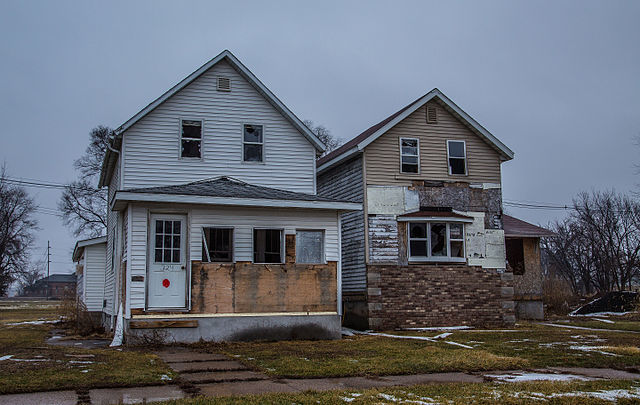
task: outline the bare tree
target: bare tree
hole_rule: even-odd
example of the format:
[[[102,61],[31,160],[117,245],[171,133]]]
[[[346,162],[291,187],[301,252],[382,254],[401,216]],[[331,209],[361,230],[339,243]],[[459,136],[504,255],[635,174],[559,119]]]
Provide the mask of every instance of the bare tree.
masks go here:
[[[315,125],[313,121],[309,120],[304,120],[303,123],[324,143],[326,148],[322,156],[323,156],[340,147],[342,143],[341,140],[335,137],[331,134],[330,130],[322,125]]]
[[[570,283],[575,292],[591,293],[593,290],[601,292],[630,289],[632,281],[640,276],[640,204],[629,197],[611,192],[594,192],[590,194],[582,192],[574,201],[574,211],[566,221],[555,223],[554,230],[556,235],[545,242],[553,264],[559,274]]]
[[[83,155],[73,163],[75,168],[80,174],[80,178],[65,188],[57,207],[62,212],[64,224],[71,228],[75,236],[85,235],[91,237],[102,235],[106,227],[107,205],[107,199],[106,190],[97,188],[97,184],[109,138],[113,131],[104,125],[92,129],[90,133],[90,142]]]
[[[34,286],[38,280],[42,278],[46,272],[46,261],[40,260],[30,265],[20,276],[19,279],[19,295],[23,295],[29,288]]]
[[[27,268],[29,257],[28,251],[34,240],[33,232],[37,229],[37,221],[33,218],[36,208],[35,202],[28,194],[24,188],[9,184],[6,180],[6,168],[3,166],[0,172],[0,296],[6,295],[9,287]]]

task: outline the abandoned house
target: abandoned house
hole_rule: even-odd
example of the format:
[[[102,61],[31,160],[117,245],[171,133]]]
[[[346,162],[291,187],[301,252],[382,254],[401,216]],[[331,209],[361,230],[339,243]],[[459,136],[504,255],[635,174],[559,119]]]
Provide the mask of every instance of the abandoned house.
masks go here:
[[[324,144],[229,51],[224,51],[169,90],[115,130],[103,163],[99,186],[108,188],[108,215],[104,309],[106,326],[112,329],[117,315],[121,310],[125,337],[161,331],[167,339],[183,342],[260,338],[288,338],[310,334],[317,338],[340,338],[341,315],[341,213],[362,208],[362,204],[343,198],[322,197],[316,194],[316,158],[324,149]]]
[[[498,326],[515,323],[514,275],[506,265],[504,218],[502,209],[501,164],[513,158],[513,152],[442,93],[434,89],[379,123],[369,128],[336,150],[318,160],[318,193],[324,196],[363,202],[363,210],[342,213],[342,281],[344,324],[360,328],[387,329],[432,326],[475,325]],[[523,293],[521,298],[533,298],[541,284],[536,284],[535,294]]]
[[[99,320],[102,314],[104,298],[104,283],[106,259],[106,236],[82,240],[76,243],[72,256],[73,261],[76,265],[76,291],[78,299],[83,302],[88,312],[94,315]]]

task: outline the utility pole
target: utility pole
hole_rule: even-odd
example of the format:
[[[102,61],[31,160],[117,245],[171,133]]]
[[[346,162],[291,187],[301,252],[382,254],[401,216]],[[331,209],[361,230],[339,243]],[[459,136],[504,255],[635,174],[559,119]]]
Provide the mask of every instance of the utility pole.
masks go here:
[[[50,241],[47,241],[47,273],[46,292],[46,298],[48,302],[49,296],[49,286],[50,266]]]

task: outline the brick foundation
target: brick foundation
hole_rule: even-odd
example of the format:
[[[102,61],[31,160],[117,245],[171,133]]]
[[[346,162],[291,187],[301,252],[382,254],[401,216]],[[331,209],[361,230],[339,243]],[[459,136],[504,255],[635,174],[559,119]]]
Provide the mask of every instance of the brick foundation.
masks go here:
[[[426,265],[369,265],[367,297],[369,316],[369,327],[378,330],[415,327],[468,325],[478,327],[499,327],[513,325],[515,321],[513,295],[513,274],[496,270],[464,265]]]

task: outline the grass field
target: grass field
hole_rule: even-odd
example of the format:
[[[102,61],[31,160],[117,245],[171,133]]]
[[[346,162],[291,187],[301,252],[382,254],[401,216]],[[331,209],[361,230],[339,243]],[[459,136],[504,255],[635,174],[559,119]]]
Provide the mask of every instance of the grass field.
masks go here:
[[[57,303],[47,302],[34,302],[0,301],[0,382],[0,394],[53,390],[161,384],[168,378],[173,378],[172,372],[158,357],[150,353],[128,350],[107,349],[91,350],[70,347],[54,346],[45,344],[45,339],[53,327],[51,323],[42,323],[59,319],[59,309]]]

